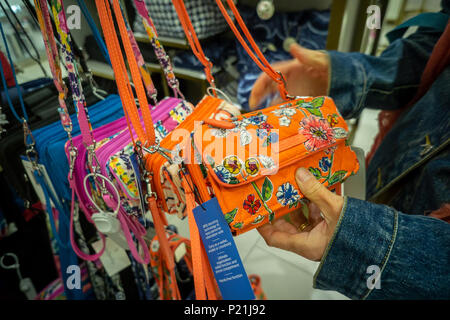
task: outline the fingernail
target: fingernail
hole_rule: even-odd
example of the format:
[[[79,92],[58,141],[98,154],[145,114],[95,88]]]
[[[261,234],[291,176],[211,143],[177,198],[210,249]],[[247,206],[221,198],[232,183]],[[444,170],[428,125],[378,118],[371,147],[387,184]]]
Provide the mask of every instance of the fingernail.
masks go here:
[[[313,176],[309,171],[304,168],[298,168],[296,172],[296,176],[299,181],[303,183],[307,181],[313,177]]]

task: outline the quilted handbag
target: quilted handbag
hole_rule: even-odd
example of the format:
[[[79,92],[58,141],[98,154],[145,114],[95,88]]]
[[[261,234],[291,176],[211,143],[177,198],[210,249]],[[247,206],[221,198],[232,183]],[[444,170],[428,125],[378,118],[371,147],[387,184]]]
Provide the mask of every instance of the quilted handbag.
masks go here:
[[[280,94],[287,101],[272,107],[242,115],[229,121],[213,122],[205,121],[193,134],[194,149],[198,152],[204,169],[201,176],[192,171],[193,183],[202,189],[206,189],[205,180],[211,185],[233,233],[237,235],[280,217],[298,207],[303,196],[296,186],[294,171],[299,167],[309,168],[316,178],[329,188],[334,189],[349,176],[357,172],[359,166],[356,156],[346,142],[348,127],[330,97],[290,97],[287,93],[282,75],[272,69],[251,37],[232,0],[227,2],[254,52],[250,48],[230,17],[221,1],[217,0],[217,4],[238,39],[249,54],[266,73],[279,84]]]
[[[297,99],[268,108],[243,115],[230,121],[210,124],[206,121],[194,134],[194,144],[201,156],[201,163],[206,169],[200,178],[209,182],[217,198],[232,232],[236,235],[260,226],[300,207],[303,196],[296,186],[295,172],[298,167],[308,168],[319,181],[330,189],[334,189],[344,180],[359,169],[355,154],[346,143],[348,129],[344,119],[340,116],[332,99],[328,97],[307,97]],[[195,185],[200,181],[194,180]]]
[[[196,33],[199,39],[204,39],[219,34],[227,29],[227,25],[220,12],[213,2],[206,0],[187,0],[185,3]],[[171,0],[138,0],[137,2],[145,3],[152,17],[154,25],[160,36],[182,39],[186,39],[181,25],[178,21],[177,13],[174,9]],[[134,32],[145,33],[140,21],[136,20],[134,26]]]
[[[196,204],[203,203],[216,196],[233,235],[237,235],[274,220],[300,207],[303,196],[296,186],[294,171],[299,167],[306,167],[326,186],[339,192],[340,183],[349,176],[357,172],[359,166],[356,156],[347,145],[346,140],[348,127],[330,97],[293,97],[288,95],[283,76],[274,70],[266,60],[249,33],[232,0],[227,2],[246,39],[242,35],[235,25],[221,1],[217,0],[217,4],[240,43],[260,68],[278,83],[280,94],[285,101],[281,104],[226,120],[204,119],[201,124],[195,127],[182,151],[184,163],[182,182],[184,187],[191,239],[195,287],[197,299],[216,298],[212,290],[208,289],[210,266],[204,264],[204,251],[194,219],[192,211]],[[182,0],[173,0],[186,34],[191,34],[191,27],[186,18],[187,14]]]

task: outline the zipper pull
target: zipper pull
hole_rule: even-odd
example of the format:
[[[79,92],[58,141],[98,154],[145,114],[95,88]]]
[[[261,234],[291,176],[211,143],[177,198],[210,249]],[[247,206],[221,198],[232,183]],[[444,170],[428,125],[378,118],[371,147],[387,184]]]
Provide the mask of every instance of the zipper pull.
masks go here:
[[[204,122],[202,123],[215,127],[223,129],[232,129],[236,127],[234,123],[227,121],[223,121],[212,119],[207,119],[202,121]]]

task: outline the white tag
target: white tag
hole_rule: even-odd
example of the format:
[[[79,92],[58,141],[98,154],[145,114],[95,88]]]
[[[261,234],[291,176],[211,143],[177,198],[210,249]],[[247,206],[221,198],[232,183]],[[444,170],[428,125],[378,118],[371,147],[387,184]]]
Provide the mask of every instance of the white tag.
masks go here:
[[[182,243],[176,248],[174,253],[175,257],[177,263],[183,258],[187,251],[186,248],[186,244],[184,243]]]
[[[22,162],[25,169],[27,175],[38,197],[43,205],[46,206],[46,203],[44,194],[42,188],[36,180],[33,171],[34,171],[33,166],[31,162],[27,160],[22,158]],[[40,171],[44,176],[45,181],[49,187],[51,192],[55,195],[57,195],[57,194],[47,173],[46,168],[42,164],[38,164],[38,167]],[[54,207],[53,203],[51,207]]]
[[[132,264],[125,250],[108,237],[106,237],[106,247],[104,252],[100,258],[100,260],[105,268],[107,274],[111,277],[118,273],[126,268]],[[92,244],[92,246],[97,253],[101,251],[102,247],[102,241],[101,239]]]

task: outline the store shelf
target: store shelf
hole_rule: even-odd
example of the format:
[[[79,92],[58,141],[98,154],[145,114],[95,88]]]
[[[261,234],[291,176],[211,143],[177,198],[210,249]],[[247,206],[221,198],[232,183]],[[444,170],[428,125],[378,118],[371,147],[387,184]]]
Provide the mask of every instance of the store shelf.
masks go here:
[[[111,80],[115,80],[114,72],[111,66],[110,65],[99,61],[93,60],[89,60],[88,59],[87,64],[91,71],[93,75],[99,77]]]
[[[158,36],[158,39],[163,46],[171,47],[175,48],[188,49],[190,48],[188,41],[185,39],[172,38],[170,37]],[[144,43],[150,43],[150,41],[147,34],[138,33],[134,33],[134,34],[136,41]]]
[[[204,72],[202,71],[179,67],[174,67],[173,69],[174,73],[177,78],[189,80],[206,81],[206,76]],[[162,73],[162,70],[159,64],[153,63],[146,63],[146,65],[152,73],[153,72],[157,72]],[[219,67],[213,67],[212,73],[213,75],[220,71],[222,69]]]
[[[114,74],[113,70],[111,66],[105,63],[93,60],[88,60],[87,63],[93,75],[111,80],[115,80]],[[206,76],[203,71],[199,71],[186,68],[174,67],[174,72],[177,78],[189,80],[206,81]],[[160,65],[155,63],[145,63],[151,72],[162,73]],[[220,71],[220,67],[214,67],[212,71],[213,75]]]

